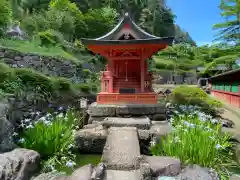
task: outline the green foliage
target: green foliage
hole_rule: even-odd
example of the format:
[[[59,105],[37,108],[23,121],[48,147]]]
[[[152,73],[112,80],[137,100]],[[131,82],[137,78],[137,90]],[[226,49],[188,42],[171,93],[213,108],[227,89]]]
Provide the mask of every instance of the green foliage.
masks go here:
[[[219,29],[221,30],[219,34],[218,35],[218,39],[222,39],[228,41],[233,41],[237,43],[240,43],[240,23],[239,19],[240,9],[240,1],[238,0],[221,0],[220,8],[221,12],[221,16],[225,19],[226,19],[226,22],[220,23],[213,26],[214,29]]]
[[[50,46],[48,45],[53,46],[59,44],[63,44],[64,40],[64,39],[61,33],[57,32],[53,30],[46,30],[48,31],[40,32],[39,31],[38,35],[40,38],[42,47],[43,46]]]
[[[46,116],[42,117],[34,123],[30,122],[22,122],[23,126],[26,126],[23,132],[20,134],[18,143],[21,147],[34,150],[40,153],[41,157],[43,161],[43,171],[50,171],[54,168],[61,166],[65,166],[68,161],[74,162],[75,156],[71,151],[74,146],[74,131],[79,122],[78,118],[82,119],[76,114],[77,113],[70,108],[65,115],[61,114],[54,116],[51,114],[47,114]]]
[[[215,100],[210,97],[201,89],[197,87],[182,86],[178,86],[180,87],[175,88],[173,92],[172,99],[173,103],[177,104],[192,105],[196,105],[201,107],[203,111],[214,114],[222,105],[219,101]]]
[[[6,0],[1,0],[0,3],[0,38],[3,35],[4,29],[8,26],[11,21],[12,15],[12,10],[8,1]]]
[[[113,9],[105,7],[106,8],[98,9],[91,9],[84,15],[84,19],[87,26],[88,26],[88,30],[87,37],[99,37],[103,35],[107,32],[112,29],[114,25],[117,17],[118,16],[117,12]]]
[[[232,167],[236,167],[238,165],[234,160],[234,156],[232,150],[231,151],[233,145],[229,142],[231,137],[227,134],[222,135],[221,128],[221,124],[207,115],[194,110],[194,107],[188,107],[191,109],[191,113],[187,112],[190,109],[183,108],[181,112],[174,116],[172,120],[174,127],[174,132],[161,139],[160,143],[152,146],[151,150],[153,155],[162,156],[172,156],[178,158],[186,165],[193,164],[197,164],[203,167],[212,168],[216,170],[221,177],[221,179],[228,179],[230,174],[229,175],[228,169]]]

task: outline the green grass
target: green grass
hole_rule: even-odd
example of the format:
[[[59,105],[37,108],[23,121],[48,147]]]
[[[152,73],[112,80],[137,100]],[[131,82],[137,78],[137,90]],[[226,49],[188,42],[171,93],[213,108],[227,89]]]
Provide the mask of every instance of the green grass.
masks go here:
[[[38,42],[32,41],[13,40],[9,39],[0,39],[0,48],[6,48],[18,51],[25,53],[31,53],[44,56],[48,56],[57,58],[58,57],[74,61],[75,62],[79,62],[79,60],[71,54],[70,54],[65,51],[60,47],[56,46],[57,47],[44,47],[40,46]]]

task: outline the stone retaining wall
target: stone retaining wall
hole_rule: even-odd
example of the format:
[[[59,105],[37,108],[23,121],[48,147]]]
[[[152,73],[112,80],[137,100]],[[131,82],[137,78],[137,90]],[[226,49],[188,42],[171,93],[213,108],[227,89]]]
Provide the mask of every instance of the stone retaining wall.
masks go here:
[[[46,75],[58,77],[64,77],[69,79],[74,82],[81,82],[83,81],[82,76],[82,69],[81,64],[68,59],[44,56],[39,55],[31,53],[25,53],[5,48],[0,47],[0,60],[2,59],[3,62],[14,68],[30,68],[40,72]]]

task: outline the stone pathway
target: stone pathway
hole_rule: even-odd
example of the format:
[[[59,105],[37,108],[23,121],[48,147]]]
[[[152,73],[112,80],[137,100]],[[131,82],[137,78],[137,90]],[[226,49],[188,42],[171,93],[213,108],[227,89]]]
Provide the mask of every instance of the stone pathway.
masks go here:
[[[139,169],[139,164],[140,152],[140,148],[138,138],[137,128],[133,127],[122,127],[120,128],[116,127],[112,127],[110,128],[109,129],[109,133],[107,139],[106,144],[103,151],[102,162],[106,165],[107,169],[114,170],[132,170]]]

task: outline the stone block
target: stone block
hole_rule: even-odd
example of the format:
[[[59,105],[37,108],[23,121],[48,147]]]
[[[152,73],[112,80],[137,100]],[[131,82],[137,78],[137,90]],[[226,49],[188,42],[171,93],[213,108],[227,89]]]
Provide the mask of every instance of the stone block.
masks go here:
[[[88,110],[88,114],[93,117],[114,117],[116,113],[116,106],[114,105],[99,105],[95,103],[93,103],[89,106]]]
[[[149,129],[150,127],[150,119],[147,117],[137,118],[139,117],[128,118],[112,117],[107,117],[101,124],[107,127],[135,127],[139,129]]]
[[[155,104],[157,105],[153,105],[137,104],[133,104],[131,105],[120,105],[116,106],[116,114],[121,116],[128,115],[135,115],[133,116],[145,115],[158,114],[165,113],[165,107],[161,105]]]
[[[76,133],[75,140],[77,148],[82,152],[93,153],[102,153],[104,146],[106,142],[107,134],[107,129],[104,129],[101,125],[95,128],[85,129],[83,129],[81,130]]]
[[[102,162],[106,164],[107,169],[116,170],[133,170],[139,168],[140,160],[140,148],[138,138],[137,129],[134,127],[113,127],[109,128],[109,133],[107,139],[106,144],[104,148],[102,159]]]

